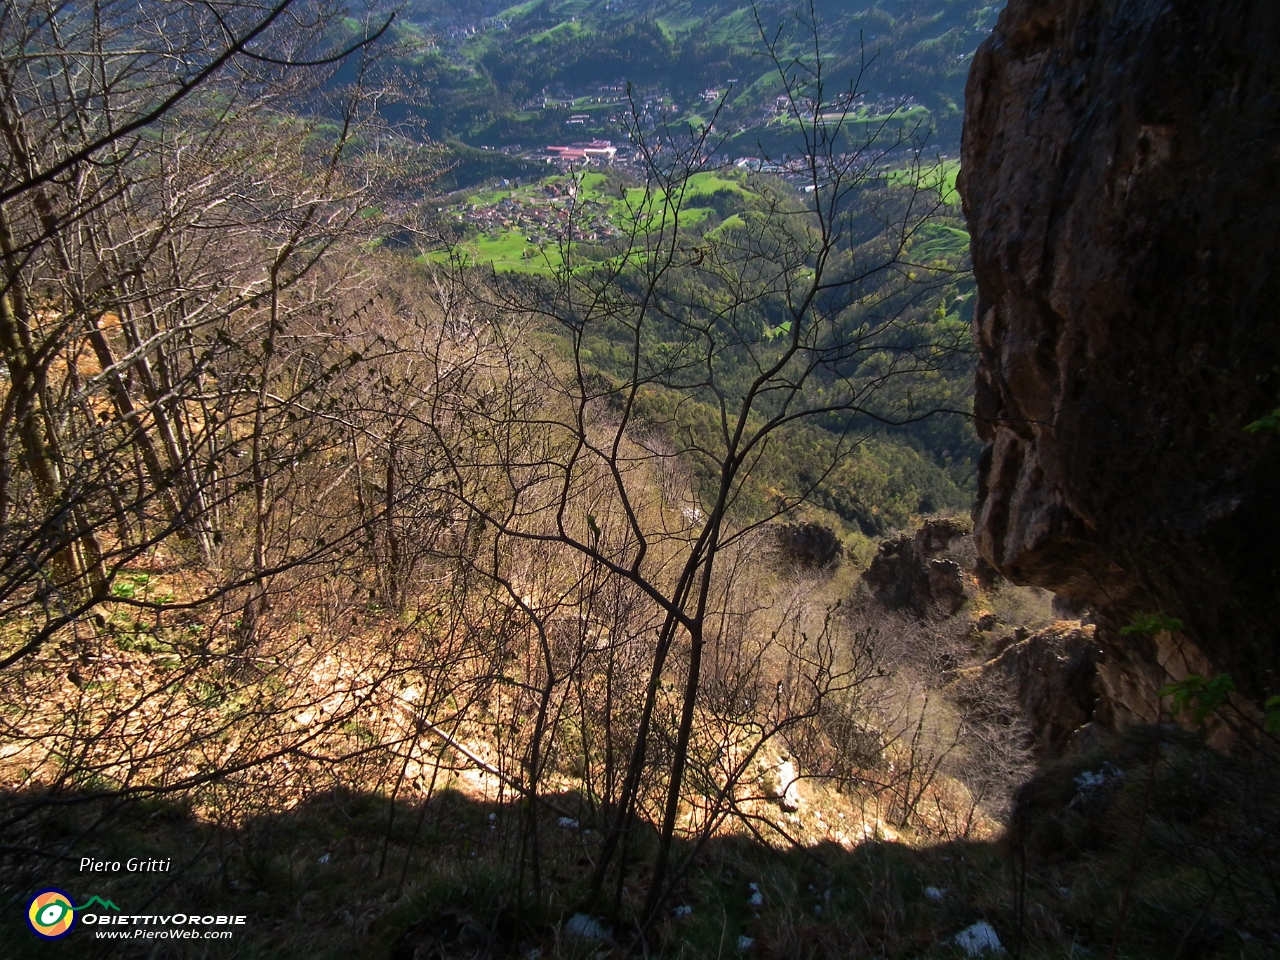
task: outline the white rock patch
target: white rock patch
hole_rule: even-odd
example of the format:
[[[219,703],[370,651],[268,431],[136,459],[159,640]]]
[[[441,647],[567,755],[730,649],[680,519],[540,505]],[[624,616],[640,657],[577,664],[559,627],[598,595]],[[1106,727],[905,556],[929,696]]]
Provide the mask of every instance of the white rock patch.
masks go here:
[[[952,941],[959,947],[971,958],[984,956],[990,954],[1004,954],[1005,951],[994,929],[985,921],[980,921],[956,934]]]

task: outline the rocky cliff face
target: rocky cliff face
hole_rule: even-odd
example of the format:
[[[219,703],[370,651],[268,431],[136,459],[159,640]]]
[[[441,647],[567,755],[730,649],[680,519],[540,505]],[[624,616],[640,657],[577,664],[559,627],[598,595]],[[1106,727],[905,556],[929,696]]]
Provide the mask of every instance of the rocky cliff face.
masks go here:
[[[976,409],[986,449],[974,533],[984,559],[1015,582],[1045,586],[1097,610],[1107,652],[1099,668],[1108,691],[1137,716],[1151,716],[1165,674],[1227,670],[1250,695],[1280,692],[1280,435],[1242,429],[1280,404],[1280,6],[1269,0],[1010,0],[993,34],[977,52],[968,82],[961,185],[979,291],[975,326],[980,355]],[[1185,622],[1183,634],[1134,639],[1115,631],[1136,612],[1160,612]]]

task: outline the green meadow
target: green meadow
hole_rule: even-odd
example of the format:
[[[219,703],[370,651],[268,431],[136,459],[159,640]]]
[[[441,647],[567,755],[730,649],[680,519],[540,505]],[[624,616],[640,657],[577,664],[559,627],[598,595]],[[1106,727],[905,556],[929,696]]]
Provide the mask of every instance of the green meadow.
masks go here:
[[[745,224],[744,214],[760,196],[749,175],[736,171],[711,171],[694,174],[684,185],[680,196],[669,198],[663,190],[625,184],[615,172],[587,171],[572,175],[556,174],[528,186],[481,189],[448,210],[455,216],[474,209],[494,208],[507,199],[519,201],[527,209],[568,204],[567,188],[572,180],[578,185],[572,200],[580,217],[608,219],[624,237],[638,230],[671,229],[671,216],[678,216],[678,230],[691,230],[718,213],[724,218],[710,229],[712,237]],[[547,232],[512,224],[479,231],[448,248],[430,252],[427,260],[490,267],[497,272],[550,275],[563,264],[563,245]],[[918,241],[914,256],[924,261],[957,258],[967,249],[968,235],[961,227],[938,223],[927,225]],[[960,163],[947,159],[926,172],[924,186],[939,190],[947,203],[959,203],[955,185]],[[890,172],[890,181],[909,177],[909,170]],[[593,251],[599,251],[598,244],[587,242]],[[550,196],[549,187],[559,192]]]

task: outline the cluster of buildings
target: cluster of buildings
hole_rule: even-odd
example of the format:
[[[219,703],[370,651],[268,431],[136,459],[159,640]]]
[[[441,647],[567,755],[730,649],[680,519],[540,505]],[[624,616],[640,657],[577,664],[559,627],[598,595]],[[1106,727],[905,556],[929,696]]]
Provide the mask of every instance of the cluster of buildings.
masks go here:
[[[680,106],[672,101],[668,89],[656,86],[649,87],[629,86],[623,80],[610,84],[600,85],[584,92],[567,90],[561,86],[551,90],[545,89],[537,96],[521,105],[521,110],[532,111],[559,109],[574,111],[564,122],[566,126],[586,126],[594,122],[614,125],[631,116],[633,110],[642,127],[651,128],[662,119],[681,114]],[[702,95],[712,94],[712,101],[719,97],[719,91],[708,90]],[[584,112],[595,109],[597,113]]]
[[[619,231],[609,217],[608,205],[604,202],[576,198],[576,184],[553,182],[541,185],[537,190],[508,196],[494,204],[485,206],[473,204],[460,210],[456,215],[458,220],[493,236],[505,231],[516,230],[523,234],[531,244],[560,241],[566,237],[571,211],[574,222],[574,240],[597,241],[619,235]]]
[[[594,164],[604,165],[611,164],[617,159],[619,151],[611,141],[598,139],[587,142],[579,142],[568,146],[550,145],[545,148],[545,160],[549,163],[557,163],[563,166],[582,166]]]
[[[861,109],[868,117],[883,117],[906,111],[919,105],[915,97],[897,98],[881,94],[859,94],[855,96],[843,96],[821,105],[821,113],[831,119],[848,112],[851,117]],[[781,116],[810,119],[819,105],[811,98],[806,96],[797,96],[794,101],[787,95],[775,96],[773,103],[764,105],[763,112],[766,120]]]

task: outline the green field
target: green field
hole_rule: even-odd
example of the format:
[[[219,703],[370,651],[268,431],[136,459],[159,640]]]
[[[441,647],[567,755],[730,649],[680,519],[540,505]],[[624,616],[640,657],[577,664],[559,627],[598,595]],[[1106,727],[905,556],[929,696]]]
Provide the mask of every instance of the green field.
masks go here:
[[[493,230],[485,230],[455,245],[453,250],[436,250],[427,255],[429,260],[443,263],[455,258],[467,266],[490,266],[497,272],[550,274],[564,262],[558,242],[545,236],[536,244],[530,241],[531,230],[512,226]],[[662,192],[633,186],[618,193],[613,180],[607,173],[591,171],[576,175],[577,201],[586,215],[603,213],[624,234],[629,234],[638,223],[654,230],[674,211]],[[744,184],[746,178],[716,171],[692,175],[688,182],[678,210],[678,229],[691,229],[713,215],[712,207],[698,202],[726,192],[737,196],[745,206],[756,194]],[[491,188],[478,191],[452,209],[456,216],[473,208],[492,208],[507,199],[548,204],[547,187],[554,186],[564,189],[571,177],[557,174],[535,184],[514,188]],[[716,230],[744,222],[735,213]]]
[[[683,196],[668,203],[664,192],[633,185],[619,189],[617,174],[589,171],[572,175],[577,187],[575,203],[584,218],[605,218],[625,237],[638,229],[670,229],[672,215],[678,212],[678,229],[691,230],[719,212],[725,218],[710,230],[709,237],[746,225],[748,212],[759,195],[748,175],[734,171],[712,171],[694,174],[685,184]],[[499,272],[550,274],[563,264],[562,248],[550,231],[509,224],[494,224],[447,250],[436,250],[427,255],[432,262],[446,262],[455,257],[467,266],[488,266]],[[520,201],[526,214],[532,208],[562,209],[571,176],[561,173],[522,187],[484,189],[472,194],[451,210],[455,217],[474,216],[475,210],[492,209],[508,199]],[[968,233],[956,226],[930,223],[919,234],[912,256],[924,262],[961,259],[968,249]],[[948,159],[925,171],[925,186],[939,190],[947,203],[959,203],[955,185],[960,163]],[[888,173],[890,182],[907,179],[911,172],[905,169]],[[553,200],[547,188],[557,188],[563,195]]]

